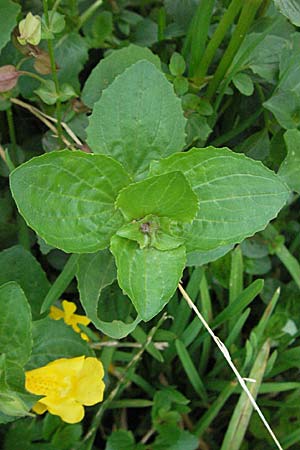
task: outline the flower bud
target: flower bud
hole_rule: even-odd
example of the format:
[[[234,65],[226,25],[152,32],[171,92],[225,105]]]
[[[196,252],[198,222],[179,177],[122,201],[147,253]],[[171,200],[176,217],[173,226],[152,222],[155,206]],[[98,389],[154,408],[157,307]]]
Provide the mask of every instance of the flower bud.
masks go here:
[[[29,12],[26,17],[26,18],[19,22],[19,31],[20,35],[17,38],[20,44],[23,45],[30,44],[34,45],[38,45],[41,39],[41,18],[38,16],[33,16],[31,12]]]
[[[18,79],[18,78],[20,74],[15,67],[16,66],[10,65],[6,65],[2,67],[0,67],[0,92],[5,92],[10,90],[16,86]]]

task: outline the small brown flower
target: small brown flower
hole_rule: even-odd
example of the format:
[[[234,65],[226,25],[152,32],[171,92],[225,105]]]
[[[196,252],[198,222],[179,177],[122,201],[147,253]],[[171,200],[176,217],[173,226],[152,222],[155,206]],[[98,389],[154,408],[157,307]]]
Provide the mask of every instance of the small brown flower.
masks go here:
[[[10,90],[16,86],[18,79],[20,75],[19,71],[17,71],[16,67],[12,65],[6,65],[2,67],[0,67],[0,92],[5,92]]]

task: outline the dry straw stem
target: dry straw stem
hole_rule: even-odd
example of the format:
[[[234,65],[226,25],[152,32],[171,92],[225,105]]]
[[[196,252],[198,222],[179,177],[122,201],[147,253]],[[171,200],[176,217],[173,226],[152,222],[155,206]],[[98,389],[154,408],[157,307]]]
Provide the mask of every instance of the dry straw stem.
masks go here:
[[[237,378],[239,383],[244,391],[247,395],[253,407],[257,412],[264,425],[268,431],[274,442],[279,450],[283,450],[279,442],[255,400],[248,388],[243,378],[238,371],[232,360],[229,352],[226,347],[223,343],[214,333],[205,320],[196,306],[182,286],[181,284],[178,284],[178,288],[180,291],[183,297],[190,307],[195,313],[211,336],[226,360],[232,370]]]
[[[57,128],[53,124],[53,123],[57,124],[58,120],[53,117],[46,114],[35,107],[16,98],[11,98],[10,101],[15,104],[29,111],[45,124],[57,137],[58,135]],[[65,122],[61,122],[61,125],[65,130],[69,136],[70,136],[77,146],[81,148],[83,144],[70,128]],[[67,138],[62,134],[61,138],[65,145],[69,148],[74,148],[73,144],[67,140]]]

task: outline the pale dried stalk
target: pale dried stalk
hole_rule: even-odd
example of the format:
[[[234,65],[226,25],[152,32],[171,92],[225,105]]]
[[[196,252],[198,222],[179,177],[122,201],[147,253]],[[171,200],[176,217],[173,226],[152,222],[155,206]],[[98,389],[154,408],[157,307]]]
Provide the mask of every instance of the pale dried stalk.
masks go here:
[[[42,121],[52,131],[53,131],[56,136],[58,135],[57,128],[50,122],[57,123],[57,119],[53,117],[46,114],[37,108],[16,98],[12,98],[9,100],[13,103],[26,109]],[[63,127],[69,136],[70,136],[77,146],[81,147],[83,144],[79,139],[65,122],[61,122],[62,127]],[[61,135],[62,140],[67,147],[72,148],[73,144],[68,141],[65,136]]]
[[[257,412],[265,427],[269,433],[273,440],[279,450],[283,450],[279,442],[256,402],[254,398],[248,388],[243,378],[238,371],[232,360],[229,352],[226,347],[223,343],[214,333],[205,320],[196,306],[182,286],[181,284],[178,284],[178,288],[180,291],[183,297],[189,306],[195,313],[211,336],[226,360],[232,370],[237,378],[239,383],[244,391],[247,395],[253,407]]]

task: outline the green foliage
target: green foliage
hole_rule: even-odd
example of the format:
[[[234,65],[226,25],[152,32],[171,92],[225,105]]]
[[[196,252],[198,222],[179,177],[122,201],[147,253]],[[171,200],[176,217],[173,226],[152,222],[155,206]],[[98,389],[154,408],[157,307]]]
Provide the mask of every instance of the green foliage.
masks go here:
[[[5,16],[5,20],[1,21],[3,22],[1,27],[0,38],[0,52],[10,39],[10,35],[15,25],[17,17],[20,11],[20,6],[11,0],[0,0],[0,15],[3,19]]]

